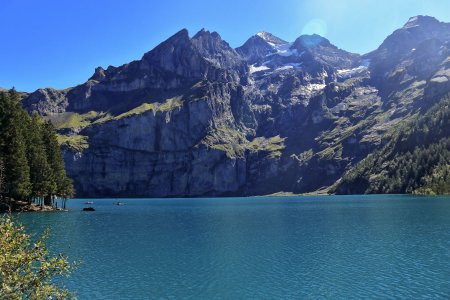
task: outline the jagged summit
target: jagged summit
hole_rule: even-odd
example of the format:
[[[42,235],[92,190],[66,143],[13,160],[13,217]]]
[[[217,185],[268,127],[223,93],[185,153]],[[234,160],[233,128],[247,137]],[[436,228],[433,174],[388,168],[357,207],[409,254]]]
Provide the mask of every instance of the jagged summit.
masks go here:
[[[216,31],[212,31],[212,32],[204,28],[203,28],[195,34],[192,38],[193,39],[198,39],[202,37],[208,36],[212,36],[210,37],[221,39],[221,37]]]
[[[403,27],[404,28],[409,28],[417,26],[425,26],[434,25],[438,25],[442,22],[439,21],[435,18],[430,16],[418,15],[419,16],[414,16],[410,18],[409,19],[405,24]]]
[[[387,78],[390,78],[389,74],[394,74],[398,70],[404,69],[403,61],[408,59],[413,53],[416,56],[424,55],[429,61],[440,60],[441,55],[446,55],[444,51],[432,52],[427,54],[431,46],[446,43],[450,40],[450,23],[441,22],[433,17],[418,15],[410,18],[403,27],[399,28],[389,35],[377,49],[363,56],[372,61],[371,68],[372,76],[382,81]],[[425,75],[426,71],[421,73]]]
[[[171,36],[163,42],[160,44],[163,44],[167,42],[182,39],[189,39],[189,33],[187,29],[185,28],[183,28]]]
[[[235,49],[242,56],[251,64],[252,64],[267,56],[279,53],[281,48],[282,48],[281,52],[285,53],[289,51],[290,43],[268,32],[263,31],[259,32],[251,37],[241,46]]]
[[[265,41],[269,43],[277,45],[284,44],[288,43],[288,42],[268,32],[262,31],[260,32],[258,32],[255,36],[259,37]]]
[[[303,65],[310,65],[312,69],[328,68],[347,69],[358,66],[360,62],[360,57],[358,54],[354,54],[338,48],[327,39],[317,34],[313,34],[311,35],[302,35],[296,39],[291,48],[293,50],[297,50],[297,53],[302,54]]]

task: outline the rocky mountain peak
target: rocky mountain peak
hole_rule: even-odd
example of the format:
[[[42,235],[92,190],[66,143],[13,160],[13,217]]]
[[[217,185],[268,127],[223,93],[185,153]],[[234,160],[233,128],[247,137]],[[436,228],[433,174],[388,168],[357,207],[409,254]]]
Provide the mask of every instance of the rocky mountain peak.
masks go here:
[[[189,33],[187,29],[185,28],[184,28],[180,30],[167,39],[165,42],[181,40],[185,40],[189,39]]]
[[[192,38],[193,39],[210,38],[222,40],[220,35],[216,32],[215,31],[211,32],[208,30],[204,28],[203,28],[197,32]]]
[[[148,61],[152,63],[152,64],[163,65],[171,59],[168,58],[176,55],[176,52],[180,52],[186,53],[190,45],[190,40],[188,32],[186,29],[182,29],[157,46],[152,50],[143,55],[143,59]]]
[[[95,69],[94,73],[89,80],[95,80],[100,81],[105,79],[106,77],[105,70],[101,67],[100,66],[96,68]]]
[[[450,40],[450,23],[441,22],[432,17],[426,16],[416,16],[409,19],[402,28],[395,30],[392,34],[388,36],[376,51],[382,50],[397,54],[404,51],[409,51],[423,41],[434,38],[441,40],[442,42]]]
[[[258,32],[255,36],[260,38],[264,40],[265,42],[276,45],[279,45],[289,43],[284,40],[268,32],[262,31],[263,32]]]
[[[190,41],[193,47],[208,63],[212,64],[215,68],[222,69],[227,69],[229,70],[233,68],[240,69],[244,69],[242,60],[238,53],[225,41],[221,37],[217,32],[211,32],[207,30],[203,29],[196,34],[194,36]]]
[[[311,35],[301,35],[294,43],[294,47],[299,48],[314,48],[320,46],[337,48],[337,47],[331,44],[328,39],[325,38],[317,34],[313,34]]]
[[[289,43],[278,37],[277,37],[270,33],[262,31],[256,34],[251,37],[241,46],[235,49],[239,54],[251,64],[252,64],[262,59],[267,56],[277,53],[279,47],[289,48]]]
[[[424,44],[434,45],[450,43],[450,23],[441,22],[432,17],[426,16],[414,16],[409,19],[402,28],[396,30],[386,38],[380,46],[374,51],[364,56],[373,62],[370,67],[374,78],[377,78],[382,85],[388,82],[392,83],[392,79],[390,74],[394,74],[400,70],[406,70],[405,65],[410,65],[412,57],[425,57],[429,60],[427,64],[420,65],[418,60],[415,68],[411,67],[409,75],[404,71],[402,76],[408,76],[411,78],[417,76],[425,78],[429,75],[429,65],[442,60],[441,55],[445,54],[445,47],[437,52],[428,51],[433,48],[424,47]],[[434,55],[430,56],[431,52]],[[424,61],[424,58],[419,61]]]
[[[440,22],[435,18],[433,17],[421,15],[420,15],[409,18],[409,19],[405,24],[403,27],[404,29],[419,26],[427,26],[425,27],[434,26],[439,26]]]
[[[216,32],[211,32],[203,28],[192,37],[191,42],[200,52],[208,53],[210,56],[222,51],[233,52],[235,50],[231,48],[227,42],[222,39],[220,35]]]
[[[302,56],[304,66],[309,64],[316,69],[327,68],[338,69],[346,69],[354,67],[358,65],[360,61],[360,57],[358,54],[354,54],[338,48],[327,39],[317,34],[310,35],[302,35],[292,44],[291,49],[297,51],[298,54]]]

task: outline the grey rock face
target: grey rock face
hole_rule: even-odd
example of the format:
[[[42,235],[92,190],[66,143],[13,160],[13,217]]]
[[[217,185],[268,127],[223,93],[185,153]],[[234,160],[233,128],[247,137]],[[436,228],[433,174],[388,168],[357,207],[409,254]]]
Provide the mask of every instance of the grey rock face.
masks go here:
[[[39,89],[33,93],[32,93],[24,100],[24,104],[29,110],[33,111],[37,111],[43,115],[49,115],[61,113],[65,112],[69,104],[68,100],[64,91],[59,91],[49,88],[44,89]]]
[[[243,46],[237,48],[236,50],[245,60],[251,64],[257,62],[261,59],[271,54],[275,54],[277,46],[280,47],[289,43],[269,33],[265,32],[261,32],[251,37]]]
[[[450,91],[450,76],[449,25],[428,17],[419,16],[411,19],[387,38],[377,50],[363,56],[343,51],[319,35],[302,36],[290,43],[266,32],[257,33],[242,46],[234,50],[215,32],[202,30],[191,38],[186,30],[180,31],[144,55],[141,59],[118,67],[98,68],[87,82],[63,91],[41,89],[25,97],[23,104],[30,111],[37,111],[55,122],[60,131],[67,169],[74,181],[79,196],[179,197],[213,195],[253,195],[287,191],[299,193],[308,192],[332,185],[350,167],[383,143],[384,134],[404,120],[427,109],[437,96]]]

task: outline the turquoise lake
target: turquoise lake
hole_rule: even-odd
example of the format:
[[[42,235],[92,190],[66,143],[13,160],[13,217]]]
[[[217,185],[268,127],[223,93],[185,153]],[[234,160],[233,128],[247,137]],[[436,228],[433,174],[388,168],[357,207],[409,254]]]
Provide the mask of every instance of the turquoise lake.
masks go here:
[[[397,298],[408,299],[450,299],[450,197],[377,196],[271,197],[191,199],[121,199],[125,206],[112,205],[117,199],[93,199],[96,212],[81,212],[85,200],[72,200],[68,202],[69,212],[43,213],[23,213],[17,217],[31,232],[39,232],[48,225],[51,229],[51,236],[48,242],[50,249],[68,255],[70,259],[79,261],[80,265],[65,282],[69,289],[76,292],[79,299],[380,299]]]

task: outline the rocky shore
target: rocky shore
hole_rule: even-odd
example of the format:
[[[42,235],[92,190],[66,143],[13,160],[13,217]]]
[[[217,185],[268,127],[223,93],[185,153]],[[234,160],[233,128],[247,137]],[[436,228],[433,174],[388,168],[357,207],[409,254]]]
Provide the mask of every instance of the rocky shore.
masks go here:
[[[31,203],[24,201],[18,201],[13,200],[9,201],[1,201],[0,204],[0,213],[11,212],[42,212],[59,211],[63,211],[63,209],[52,206],[44,205],[39,205],[32,203]]]

